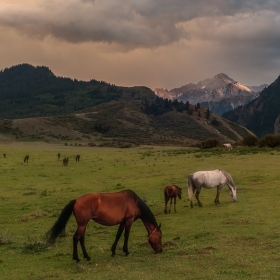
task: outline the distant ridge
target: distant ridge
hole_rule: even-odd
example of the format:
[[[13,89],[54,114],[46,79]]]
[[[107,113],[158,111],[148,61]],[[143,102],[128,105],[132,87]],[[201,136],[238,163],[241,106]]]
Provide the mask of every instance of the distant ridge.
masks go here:
[[[158,88],[154,90],[157,95],[161,97],[167,98],[172,100],[177,99],[184,102],[188,101],[193,104],[200,103],[201,106],[209,108],[214,114],[220,115],[241,105],[245,104],[249,102],[258,96],[259,91],[261,91],[266,85],[250,87],[238,82],[231,78],[227,75],[223,73],[219,73],[213,77],[201,81],[196,84],[190,83],[178,88],[171,89],[170,91]]]
[[[205,108],[196,105],[159,98],[152,90],[146,87],[121,87],[105,82],[93,80],[86,82],[68,78],[56,77],[49,68],[42,66],[35,67],[28,64],[22,64],[0,71],[0,139],[12,139],[16,141],[37,141],[82,143],[107,146],[128,147],[135,145],[166,145],[189,146],[194,145],[208,138],[215,138],[223,142],[232,142],[239,141],[251,133],[246,129],[214,114]]]

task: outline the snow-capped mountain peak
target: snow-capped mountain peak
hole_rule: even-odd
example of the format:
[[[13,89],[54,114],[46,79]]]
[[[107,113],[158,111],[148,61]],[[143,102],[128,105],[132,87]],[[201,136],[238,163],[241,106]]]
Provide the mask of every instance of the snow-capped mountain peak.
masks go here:
[[[223,73],[219,73],[213,77],[201,81],[196,84],[187,84],[179,88],[175,88],[170,90],[170,91],[158,88],[154,90],[155,94],[163,98],[167,98],[172,100],[176,99],[184,102],[188,101],[192,104],[196,104],[199,103],[209,108],[213,112],[220,115],[225,112],[234,108],[240,105],[246,104],[257,96],[259,91],[255,93],[252,89],[256,88],[261,89],[261,86],[257,87],[250,87],[236,81]],[[219,102],[224,108],[213,109],[215,106],[220,107]],[[231,104],[228,106],[224,106],[224,104]],[[264,84],[262,88],[264,88]]]

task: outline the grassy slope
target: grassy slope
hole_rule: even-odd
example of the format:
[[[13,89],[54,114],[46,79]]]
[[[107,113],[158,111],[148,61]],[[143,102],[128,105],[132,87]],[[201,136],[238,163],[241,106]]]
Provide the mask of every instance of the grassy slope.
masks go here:
[[[18,144],[0,144],[1,151],[7,153],[7,159],[0,158],[1,173],[0,250],[1,279],[168,279],[172,277],[178,279],[241,279],[278,279],[280,234],[278,228],[278,215],[280,207],[277,203],[280,194],[278,188],[280,177],[278,170],[279,151],[271,150],[264,152],[257,150],[234,150],[229,153],[218,150],[203,151],[184,148],[158,147],[142,147],[131,149],[91,148],[41,144],[16,143]],[[72,244],[72,236],[75,230],[75,219],[71,218],[67,227],[66,237],[58,239],[56,246],[46,249],[42,248],[42,236],[50,228],[63,207],[72,199],[87,192],[116,191],[129,187],[147,201],[158,222],[162,224],[164,252],[158,255],[154,254],[146,239],[147,233],[140,220],[133,224],[128,246],[133,256],[126,258],[121,251],[122,239],[120,241],[115,259],[110,257],[110,248],[116,233],[117,227],[104,227],[92,222],[89,223],[86,236],[86,245],[92,258],[90,262],[83,261],[77,265],[71,260]],[[190,209],[185,186],[187,175],[198,170],[209,170],[221,167],[231,173],[238,188],[236,203],[231,203],[228,189],[224,188],[221,194],[219,206],[214,205],[215,190],[203,190],[200,196],[205,208]],[[177,202],[177,214],[163,215],[163,187],[173,183],[183,187],[183,199]],[[63,167],[56,156],[58,152],[70,158],[69,167]],[[24,154],[30,154],[30,160],[28,164],[23,163]],[[81,160],[78,164],[73,159],[78,152],[81,156]]]
[[[143,102],[136,100],[130,100],[126,101],[114,101],[92,107],[75,114],[63,115],[44,118],[34,118],[11,120],[0,120],[0,133],[9,133],[13,137],[22,141],[39,140],[51,142],[59,142],[86,143],[90,142],[99,145],[103,145],[118,146],[145,144],[170,145],[190,146],[199,141],[202,141],[208,138],[216,138],[223,142],[235,142],[250,134],[247,130],[220,117],[211,114],[210,119],[206,121],[204,108],[200,109],[201,117],[198,116],[198,112],[194,112],[192,116],[183,111],[183,113],[172,111],[157,116],[144,114],[141,109]],[[213,125],[213,120],[217,121]]]

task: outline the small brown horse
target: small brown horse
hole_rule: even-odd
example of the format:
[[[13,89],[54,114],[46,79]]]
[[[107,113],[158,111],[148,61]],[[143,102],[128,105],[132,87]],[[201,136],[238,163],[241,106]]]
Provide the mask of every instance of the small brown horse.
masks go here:
[[[76,158],[76,162],[79,162],[80,160],[80,155],[77,155]]]
[[[172,204],[173,197],[174,199],[174,212],[176,212],[176,201],[177,195],[180,200],[182,197],[182,189],[179,187],[175,185],[171,185],[173,186],[166,186],[164,189],[165,207],[164,212],[165,214],[170,213]],[[170,206],[168,212],[167,209],[167,205],[170,198]]]
[[[149,207],[131,190],[123,190],[123,191],[112,193],[104,193],[86,194],[76,199],[71,201],[65,206],[57,220],[47,234],[49,243],[53,243],[57,237],[64,229],[72,213],[74,214],[77,224],[77,229],[73,237],[73,259],[79,262],[77,247],[77,243],[80,242],[84,258],[91,260],[85,248],[84,242],[84,238],[87,224],[91,219],[100,224],[106,226],[110,226],[119,225],[115,240],[111,248],[112,254],[114,257],[117,244],[124,230],[125,229],[123,251],[126,255],[130,254],[128,250],[128,240],[131,227],[133,222],[140,218],[145,226],[148,233],[148,241],[156,253],[162,252],[162,234],[160,229],[161,225],[158,225],[154,216]]]
[[[29,157],[29,155],[26,155],[24,158],[24,162],[28,163]]]
[[[68,161],[69,161],[68,157],[65,157],[62,162],[63,167],[64,166],[68,166]]]
[[[3,157],[6,158],[6,153],[3,153]]]
[[[60,160],[60,153],[57,154],[58,160]]]

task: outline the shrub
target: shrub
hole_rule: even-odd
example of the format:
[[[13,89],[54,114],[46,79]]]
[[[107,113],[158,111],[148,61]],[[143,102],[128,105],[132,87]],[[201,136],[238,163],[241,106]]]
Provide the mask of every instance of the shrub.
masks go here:
[[[91,147],[96,146],[96,144],[92,142],[88,143],[88,147],[89,146]]]
[[[220,122],[216,119],[216,118],[212,118],[214,119],[209,123],[215,126],[218,126],[222,123]]]
[[[245,137],[244,138],[242,142],[243,145],[248,146],[257,146],[259,140],[256,136],[250,135],[249,135]]]
[[[28,243],[27,241],[24,245],[23,252],[26,253],[33,253],[31,254],[38,253],[44,251],[48,248],[48,244],[46,242],[39,240],[34,239],[34,237],[33,237],[28,234]]]
[[[220,145],[220,141],[218,139],[214,138],[210,138],[206,139],[207,140],[201,142],[201,148],[204,149],[208,148],[212,148],[216,147]]]
[[[5,233],[1,232],[0,233],[0,245],[9,244],[11,243],[11,237],[8,233],[8,229]]]
[[[269,134],[267,135],[259,141],[259,147],[264,147],[266,146],[272,148],[280,146],[280,134],[275,135],[273,134]]]

